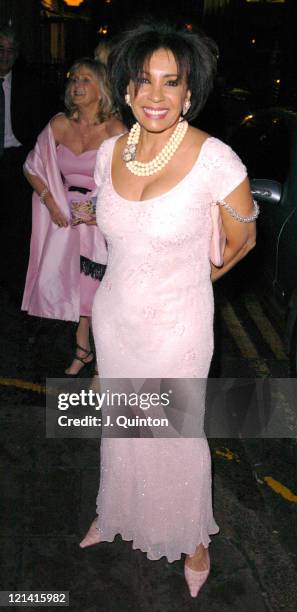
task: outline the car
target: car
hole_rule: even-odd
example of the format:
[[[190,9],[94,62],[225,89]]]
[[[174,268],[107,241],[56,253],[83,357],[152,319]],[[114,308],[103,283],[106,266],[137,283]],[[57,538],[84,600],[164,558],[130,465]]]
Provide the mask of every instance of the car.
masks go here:
[[[292,376],[297,377],[297,113],[286,109],[272,108],[251,113],[244,118],[237,130],[233,132],[231,145],[241,158],[247,167],[253,193],[260,206],[260,215],[258,221],[258,235],[255,255],[259,272],[263,277],[273,300],[283,308],[285,313],[285,341],[289,357]]]

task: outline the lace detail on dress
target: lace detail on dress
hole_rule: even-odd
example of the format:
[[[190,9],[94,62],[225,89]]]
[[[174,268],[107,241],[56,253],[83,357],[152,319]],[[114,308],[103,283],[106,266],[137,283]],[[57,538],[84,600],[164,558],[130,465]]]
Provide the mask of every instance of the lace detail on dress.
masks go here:
[[[218,139],[212,137],[207,140],[207,147],[205,147],[200,162],[200,166],[209,185],[213,201],[224,200],[247,176],[247,169],[238,156],[230,147]]]
[[[231,147],[218,139],[214,137],[209,137],[206,142],[207,146],[203,148],[200,162],[200,166],[206,169],[217,169],[223,167],[226,172],[226,163],[230,165],[231,173],[234,172],[235,167],[240,168],[244,167],[246,171],[246,169],[239,157]]]
[[[102,280],[105,273],[106,267],[106,265],[96,263],[87,258],[83,256],[80,256],[80,270],[83,274],[87,276],[91,276],[93,279]]]

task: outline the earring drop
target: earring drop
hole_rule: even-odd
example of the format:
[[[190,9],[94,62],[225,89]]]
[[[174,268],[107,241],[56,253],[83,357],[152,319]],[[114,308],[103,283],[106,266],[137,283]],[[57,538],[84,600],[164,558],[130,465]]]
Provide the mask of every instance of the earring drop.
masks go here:
[[[186,99],[183,106],[182,113],[183,116],[186,115],[189,110],[191,106],[191,103],[189,99]]]
[[[127,93],[125,96],[125,101],[128,106],[131,107],[131,101],[130,94]]]

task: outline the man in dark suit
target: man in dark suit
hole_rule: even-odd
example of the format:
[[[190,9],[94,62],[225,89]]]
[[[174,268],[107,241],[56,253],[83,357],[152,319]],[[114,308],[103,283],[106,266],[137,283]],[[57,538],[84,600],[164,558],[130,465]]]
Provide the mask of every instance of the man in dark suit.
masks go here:
[[[20,297],[24,280],[30,240],[31,192],[24,178],[22,167],[29,150],[33,147],[37,136],[42,127],[41,96],[40,81],[18,62],[18,56],[19,46],[15,33],[11,27],[0,27],[0,180],[1,214],[0,245],[0,283]]]

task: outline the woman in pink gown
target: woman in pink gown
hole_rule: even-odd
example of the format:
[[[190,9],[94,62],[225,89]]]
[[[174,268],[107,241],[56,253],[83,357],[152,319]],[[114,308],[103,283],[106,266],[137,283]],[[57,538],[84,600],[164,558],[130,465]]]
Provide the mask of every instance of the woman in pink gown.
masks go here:
[[[84,208],[97,191],[93,176],[97,151],[103,141],[125,130],[123,124],[115,117],[104,66],[95,60],[84,58],[75,62],[70,70],[65,96],[66,113],[61,113],[54,117],[39,137],[35,148],[28,156],[25,166],[25,173],[34,190],[32,232],[29,265],[22,308],[33,315],[79,321],[76,336],[76,350],[73,362],[65,373],[71,376],[77,376],[82,368],[94,361],[89,335],[92,303],[106,264],[106,245],[103,237],[96,227],[94,217],[90,214],[82,217],[79,211],[74,220],[80,222],[74,225],[71,213],[71,202],[79,203],[79,208]]]
[[[108,243],[108,265],[104,278],[95,296],[93,311],[93,327],[101,378],[152,379],[165,378],[180,379],[207,378],[213,350],[213,298],[210,255],[212,235],[212,218],[219,220],[210,210],[220,202],[226,241],[223,267],[213,269],[213,279],[227,271],[253,247],[255,241],[254,210],[245,168],[234,152],[224,143],[188,125],[186,119],[195,116],[205,100],[214,76],[216,61],[216,46],[204,36],[157,26],[142,26],[126,34],[111,55],[110,73],[118,105],[126,100],[138,124],[130,134],[106,140],[98,153],[95,174],[98,191],[97,222]],[[196,596],[209,572],[208,547],[211,535],[219,531],[212,513],[210,452],[204,434],[196,437],[149,439],[102,438],[101,447],[101,471],[96,518],[82,542],[81,547],[112,540],[118,533],[153,560],[166,556],[169,562],[179,559],[182,553],[186,553],[185,576],[192,596]],[[204,406],[202,401],[197,408],[197,420],[203,418]],[[171,145],[163,151],[171,137]]]

